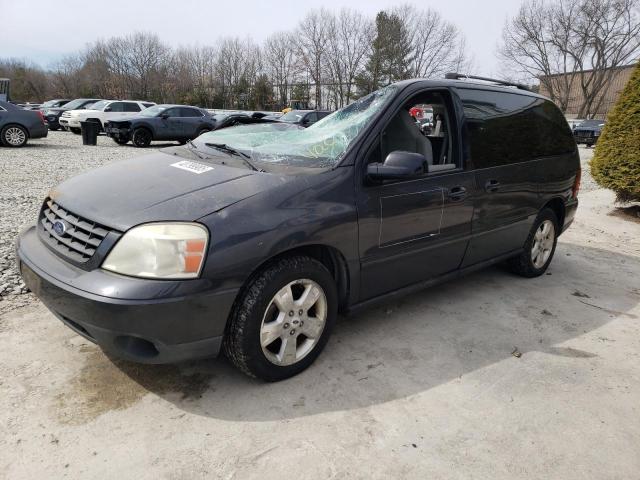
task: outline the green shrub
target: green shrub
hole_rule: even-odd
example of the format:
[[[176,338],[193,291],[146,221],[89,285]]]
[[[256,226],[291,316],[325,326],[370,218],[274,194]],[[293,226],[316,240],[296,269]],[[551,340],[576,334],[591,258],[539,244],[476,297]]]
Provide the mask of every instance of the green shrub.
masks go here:
[[[602,133],[597,143],[593,159],[590,164],[592,175],[597,183],[614,191],[621,202],[640,201],[640,62],[639,62],[616,104],[608,116]]]

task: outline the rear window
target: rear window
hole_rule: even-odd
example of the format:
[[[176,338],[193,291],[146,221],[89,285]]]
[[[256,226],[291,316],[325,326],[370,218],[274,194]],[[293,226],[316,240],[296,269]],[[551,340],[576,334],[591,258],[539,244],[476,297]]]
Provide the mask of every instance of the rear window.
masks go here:
[[[574,152],[575,146],[571,131],[564,117],[557,107],[550,101],[534,96],[483,90],[459,89],[465,116],[465,132],[470,148],[471,157],[476,168],[485,168],[522,162],[542,157]]]
[[[124,103],[124,111],[127,112],[140,112],[141,110],[140,106],[136,103],[127,102],[129,103]]]

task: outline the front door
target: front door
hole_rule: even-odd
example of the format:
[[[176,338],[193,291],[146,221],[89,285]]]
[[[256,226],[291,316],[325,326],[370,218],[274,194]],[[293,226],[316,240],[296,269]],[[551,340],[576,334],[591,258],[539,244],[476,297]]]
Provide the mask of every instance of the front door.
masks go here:
[[[450,99],[446,93],[427,91],[408,98],[389,122],[356,167],[360,170],[362,179],[357,186],[357,203],[359,222],[359,245],[361,265],[360,301],[454,271],[459,267],[470,239],[475,187],[475,173],[463,169],[457,147],[457,127],[451,109]],[[418,179],[372,183],[363,173],[368,163],[384,161],[390,151],[411,151],[425,155],[431,170]],[[441,112],[444,123],[438,134],[440,139],[430,138],[410,116],[408,110],[416,104],[429,104]]]

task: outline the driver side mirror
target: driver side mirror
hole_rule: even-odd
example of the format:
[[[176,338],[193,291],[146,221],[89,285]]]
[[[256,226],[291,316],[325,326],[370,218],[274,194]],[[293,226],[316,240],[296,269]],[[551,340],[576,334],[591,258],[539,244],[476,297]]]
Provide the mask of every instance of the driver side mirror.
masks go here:
[[[395,151],[388,154],[384,163],[372,163],[367,166],[367,173],[368,177],[374,180],[406,180],[420,177],[427,173],[428,169],[428,164],[424,155],[418,153],[402,151]]]
[[[163,118],[161,119],[165,120],[169,118],[169,114],[165,112],[163,112],[162,114],[161,112],[160,118]]]
[[[112,110],[113,109],[109,106],[105,107],[104,111],[107,112],[111,112]]]

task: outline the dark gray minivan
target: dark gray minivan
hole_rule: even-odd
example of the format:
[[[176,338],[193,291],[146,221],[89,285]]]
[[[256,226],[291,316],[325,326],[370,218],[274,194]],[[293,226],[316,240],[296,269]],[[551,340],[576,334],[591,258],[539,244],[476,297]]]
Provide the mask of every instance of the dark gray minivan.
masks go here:
[[[207,133],[187,145],[112,164],[70,179],[53,189],[44,202],[36,225],[22,231],[16,247],[24,282],[63,323],[107,351],[137,362],[161,363],[213,356],[223,350],[236,366],[249,375],[272,381],[288,378],[309,366],[325,346],[338,312],[348,312],[395,294],[419,289],[505,260],[515,273],[529,278],[543,274],[552,260],[558,236],[572,223],[578,202],[580,163],[572,133],[559,109],[545,97],[518,88],[456,80],[409,80],[385,87],[328,116],[306,129],[274,129],[271,124],[246,125]],[[428,105],[434,112],[434,127],[425,135],[408,113],[414,105]]]

